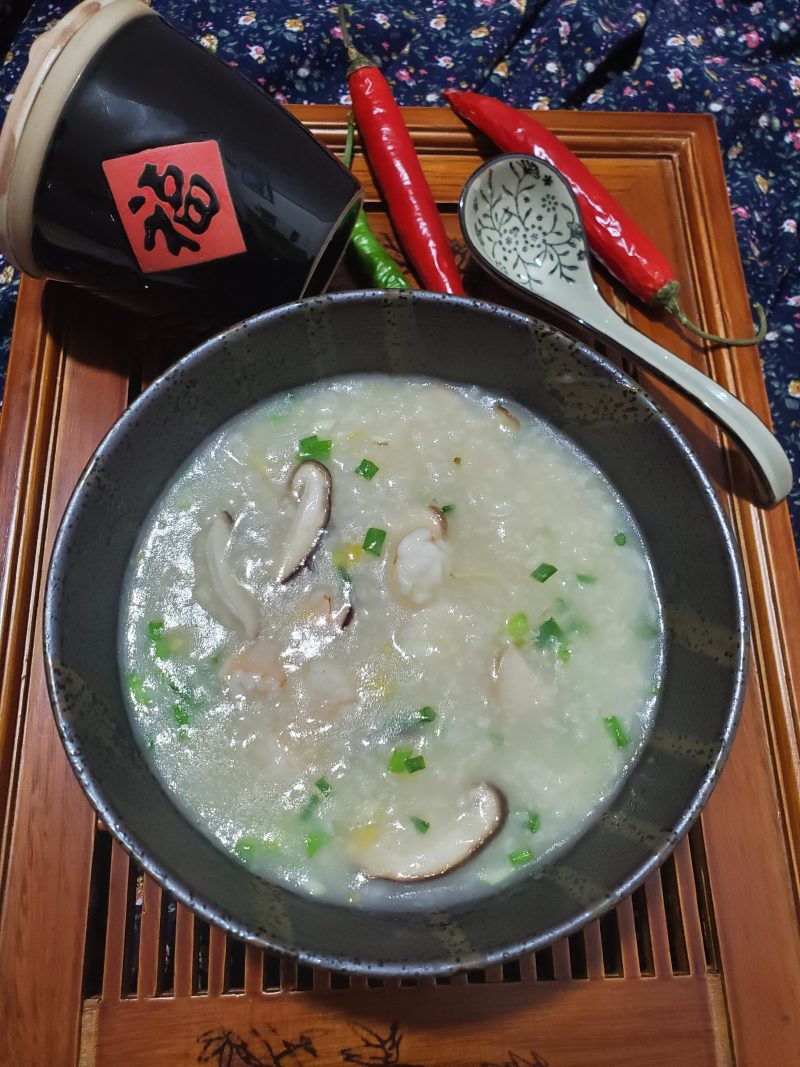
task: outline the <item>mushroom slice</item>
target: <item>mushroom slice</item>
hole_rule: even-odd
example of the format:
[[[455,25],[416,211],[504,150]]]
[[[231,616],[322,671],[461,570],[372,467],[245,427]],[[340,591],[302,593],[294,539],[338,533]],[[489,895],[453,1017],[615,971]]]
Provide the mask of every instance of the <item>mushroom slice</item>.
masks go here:
[[[481,782],[457,801],[450,817],[433,820],[424,834],[400,821],[393,823],[385,833],[359,834],[353,844],[356,857],[368,876],[398,882],[415,882],[442,876],[459,867],[487,845],[503,826],[509,813],[505,794],[494,785]]]
[[[284,583],[293,577],[306,563],[313,552],[328,524],[331,507],[331,477],[327,468],[317,461],[307,460],[300,464],[293,473],[288,484],[289,491],[296,501],[298,507],[289,531],[286,544],[277,571],[277,582]]]
[[[529,714],[545,693],[545,687],[543,682],[532,669],[523,655],[515,645],[508,645],[496,658],[494,667],[495,693],[497,702],[503,711],[515,717]]]
[[[234,522],[229,512],[221,510],[214,518],[208,531],[205,544],[205,552],[212,586],[215,592],[249,640],[255,639],[260,628],[260,619],[257,605],[254,599],[235,579],[229,559],[229,551]]]
[[[423,520],[425,524],[413,529],[399,540],[393,555],[388,574],[389,585],[395,597],[407,606],[416,609],[424,606],[432,601],[447,572],[448,554],[444,540],[447,530],[447,519],[437,507],[429,507]]]

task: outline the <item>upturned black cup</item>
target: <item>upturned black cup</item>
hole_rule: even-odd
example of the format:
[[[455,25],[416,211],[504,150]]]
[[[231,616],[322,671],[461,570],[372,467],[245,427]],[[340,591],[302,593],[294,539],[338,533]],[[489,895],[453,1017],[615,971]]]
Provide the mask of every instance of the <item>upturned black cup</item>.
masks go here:
[[[86,0],[35,43],[0,138],[0,246],[12,262],[31,275],[75,283],[141,312],[197,327],[226,325],[263,309],[324,290],[344,250],[361,201],[360,186],[347,169],[288,112],[243,77],[166,23],[139,0]]]

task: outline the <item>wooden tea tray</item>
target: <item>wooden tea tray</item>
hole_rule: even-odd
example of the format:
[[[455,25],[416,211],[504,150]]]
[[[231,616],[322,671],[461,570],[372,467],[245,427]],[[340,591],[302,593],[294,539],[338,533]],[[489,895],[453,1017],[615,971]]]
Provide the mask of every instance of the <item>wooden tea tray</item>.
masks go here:
[[[68,496],[95,444],[144,383],[187,345],[75,292],[26,279],[21,291],[0,431],[0,656],[0,776],[2,911],[0,922],[0,1061],[3,1065],[129,1067],[207,1063],[220,1067],[284,1064],[549,1065],[553,1067],[737,1064],[782,1067],[800,1056],[800,941],[798,937],[798,664],[800,578],[786,507],[764,513],[748,502],[749,477],[704,416],[647,378],[646,385],[691,438],[727,505],[743,554],[753,625],[751,668],[742,720],[727,767],[700,821],[660,871],[606,917],[549,949],[508,964],[439,980],[372,980],[315,970],[232,940],[165,896],[99,825],[69,768],[54,727],[43,678],[41,644],[42,589],[52,540]],[[713,123],[706,116],[536,113],[568,141],[658,243],[677,268],[689,314],[715,332],[746,335],[751,323]],[[451,236],[459,243],[456,205],[463,182],[492,148],[443,109],[409,109],[407,119]],[[769,414],[756,350],[705,350],[658,315],[648,315],[603,280],[604,290],[634,324],[724,384],[766,419]],[[317,106],[295,111],[335,151],[344,145],[345,109]],[[357,160],[375,228],[392,243],[394,239],[367,169]],[[475,270],[467,270],[470,291],[506,302]],[[356,284],[343,269],[333,287]]]

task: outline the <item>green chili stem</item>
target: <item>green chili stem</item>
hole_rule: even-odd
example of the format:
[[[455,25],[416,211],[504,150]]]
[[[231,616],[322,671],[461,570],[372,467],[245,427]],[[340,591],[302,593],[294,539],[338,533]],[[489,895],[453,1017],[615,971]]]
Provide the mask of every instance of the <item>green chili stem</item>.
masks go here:
[[[679,297],[677,283],[667,283],[653,300],[675,316],[683,326],[702,338],[709,341],[734,347],[743,347],[759,344],[765,337],[767,330],[767,320],[763,307],[759,304],[754,304],[753,309],[758,321],[758,327],[754,336],[747,338],[733,338],[714,334],[703,329],[688,318],[682,308]]]

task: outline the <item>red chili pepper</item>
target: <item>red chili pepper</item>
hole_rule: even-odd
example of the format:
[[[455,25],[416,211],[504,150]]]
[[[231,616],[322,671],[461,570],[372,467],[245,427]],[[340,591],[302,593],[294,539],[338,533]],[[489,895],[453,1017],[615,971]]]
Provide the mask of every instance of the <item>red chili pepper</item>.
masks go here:
[[[759,330],[753,338],[733,339],[709,333],[688,320],[680,305],[679,284],[669,263],[658,249],[585,166],[558,138],[534,119],[499,100],[476,92],[445,90],[446,99],[457,113],[490,137],[503,151],[528,153],[554,166],[569,183],[578,202],[589,245],[593,253],[628,290],[644,302],[661,306],[677,317],[682,324],[706,339],[730,345],[752,345],[762,340],[766,331],[766,320],[761,305],[754,305],[759,321]]]
[[[392,223],[411,264],[427,289],[463,296],[465,290],[435,201],[423,172],[401,112],[384,77],[373,63],[358,52],[352,43],[346,21],[344,6],[339,6],[339,18],[350,63],[348,78],[353,110],[365,151],[384,196]]]

